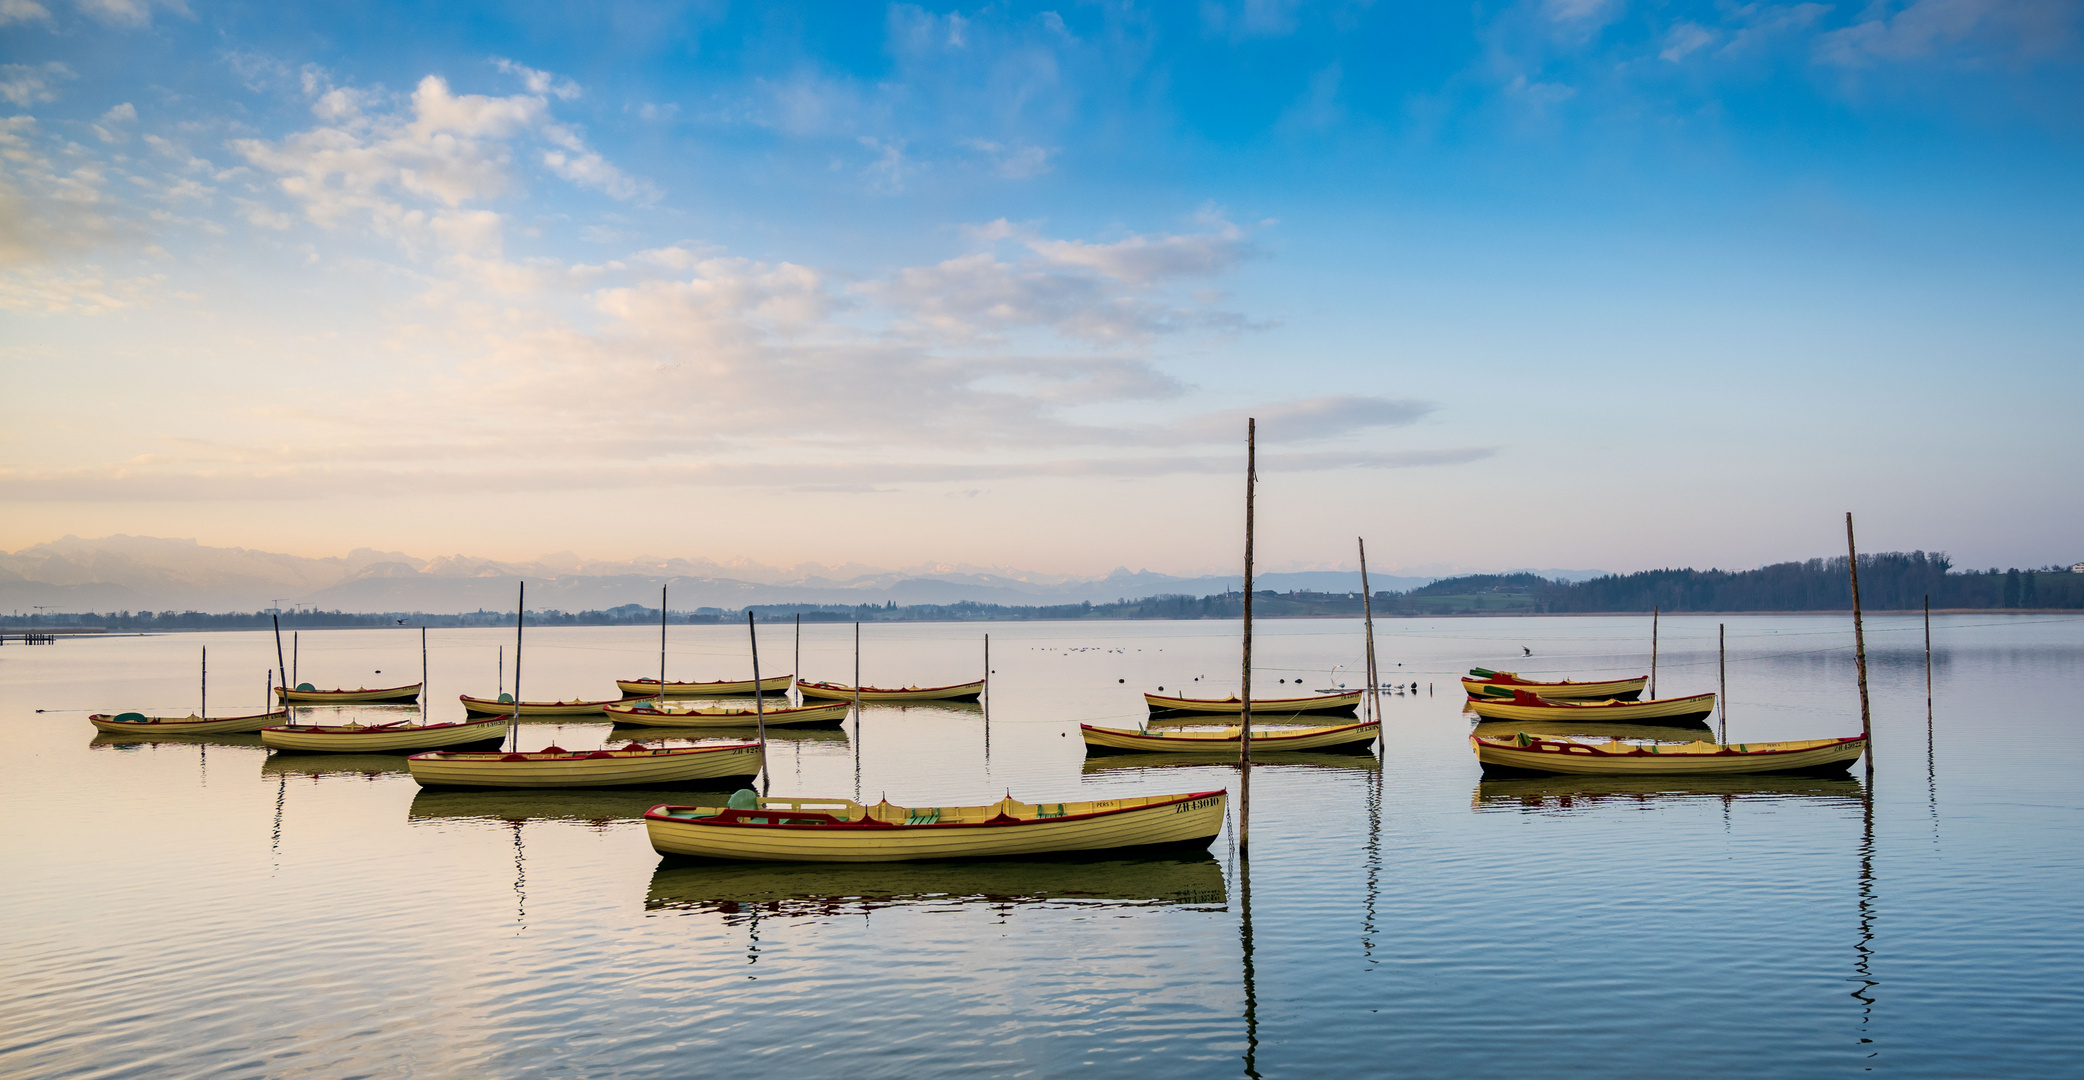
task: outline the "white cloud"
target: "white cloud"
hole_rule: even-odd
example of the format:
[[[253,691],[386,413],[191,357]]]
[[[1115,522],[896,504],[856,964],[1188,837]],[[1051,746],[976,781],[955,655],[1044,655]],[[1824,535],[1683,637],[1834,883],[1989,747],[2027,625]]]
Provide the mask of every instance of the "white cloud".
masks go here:
[[[1665,36],[1664,47],[1659,54],[1661,59],[1676,63],[1692,53],[1714,42],[1716,33],[1693,22],[1683,22],[1673,27]]]
[[[1046,173],[1050,168],[1049,158],[1057,151],[1051,148],[1027,144],[1008,145],[988,140],[971,139],[964,144],[983,153],[991,162],[994,173],[1009,179],[1025,179]]]
[[[32,0],[0,0],[0,26],[18,22],[41,21],[48,23],[52,21],[50,13],[43,5]]]
[[[161,7],[185,16],[190,14],[185,0],[76,0],[77,6],[88,16],[111,26],[140,28],[150,23],[154,7]]]
[[[525,87],[535,95],[549,94],[565,100],[571,100],[581,96],[583,91],[577,83],[567,79],[561,79],[547,72],[533,69],[504,58],[495,58],[491,61],[498,70],[521,79]]]
[[[489,210],[455,216],[466,204],[498,198],[512,190],[513,142],[529,135],[552,145],[539,158],[548,171],[566,180],[625,199],[654,199],[658,192],[647,183],[627,176],[588,147],[575,131],[550,119],[547,99],[539,93],[493,96],[454,93],[443,78],[429,74],[419,82],[405,111],[383,111],[384,97],[371,91],[334,86],[321,70],[306,69],[305,83],[321,125],[279,140],[241,139],[230,145],[251,164],[277,177],[278,188],[296,202],[307,220],[331,229],[362,219],[377,233],[410,243],[430,240],[476,252],[497,251],[491,232],[497,219]],[[557,95],[565,87],[545,74],[509,64],[529,85]]]
[[[1827,64],[1854,67],[1927,58],[1959,47],[1997,56],[2029,56],[2052,51],[2075,39],[2077,5],[2066,0],[1914,0],[1899,10],[1878,4],[1870,7],[1857,23],[1822,35],[1817,44],[1817,57]]]
[[[57,96],[54,86],[57,82],[77,78],[67,65],[54,61],[39,65],[13,64],[0,65],[0,98],[20,107],[27,108],[37,103],[53,101]]]

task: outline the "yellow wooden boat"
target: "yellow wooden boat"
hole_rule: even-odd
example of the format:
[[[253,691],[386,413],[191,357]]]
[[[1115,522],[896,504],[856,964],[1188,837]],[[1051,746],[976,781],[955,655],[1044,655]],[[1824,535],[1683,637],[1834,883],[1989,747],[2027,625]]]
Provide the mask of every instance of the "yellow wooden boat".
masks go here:
[[[1844,772],[1866,749],[1866,736],[1780,742],[1721,744],[1703,741],[1680,745],[1634,744],[1615,741],[1602,744],[1544,739],[1523,733],[1509,740],[1493,740],[1471,735],[1471,746],[1487,772],[1553,773],[1575,775],[1677,775],[1700,776],[1778,773],[1836,774]]]
[[[701,696],[752,696],[755,692],[755,682],[749,679],[700,682],[666,681],[663,696],[670,697]],[[660,697],[660,681],[655,678],[615,680],[619,690],[627,696]],[[787,674],[758,680],[758,691],[783,695],[788,690],[793,677]]]
[[[759,711],[749,708],[699,708],[669,705],[661,707],[650,699],[607,706],[603,711],[617,724],[666,728],[728,728],[739,729],[755,726],[761,721]],[[769,727],[836,725],[842,723],[852,709],[849,702],[790,708],[781,697],[781,706],[764,709],[764,724]]]
[[[1031,805],[1008,798],[985,806],[910,808],[882,802],[870,807],[846,799],[764,798],[741,791],[729,807],[657,806],[644,816],[654,850],[664,855],[737,861],[824,862],[884,862],[948,859],[1012,858],[1207,846],[1223,828],[1227,793],[1216,790],[1185,794]]]
[[[1269,714],[1288,713],[1351,712],[1358,707],[1363,693],[1357,690],[1353,692],[1292,698],[1259,698],[1252,701],[1252,712]],[[1145,693],[1147,707],[1154,712],[1193,712],[1215,714],[1241,714],[1243,704],[1235,695],[1222,699],[1202,699]]]
[[[310,683],[301,683],[295,688],[279,687],[275,689],[278,701],[301,704],[357,704],[383,702],[413,702],[418,700],[422,685],[414,684],[390,688],[322,691],[314,689]]]
[[[1107,752],[1206,753],[1223,750],[1235,752],[1240,748],[1242,728],[1234,725],[1221,731],[1180,731],[1160,732],[1079,725],[1088,754],[1096,750]],[[1371,721],[1357,724],[1296,729],[1254,729],[1251,738],[1254,754],[1288,751],[1334,751],[1365,752],[1379,736],[1380,722]]]
[[[1713,713],[1716,697],[1714,693],[1646,701],[1566,701],[1550,700],[1520,689],[1509,699],[1471,698],[1468,707],[1486,720],[1533,721],[1552,723],[1587,721],[1602,723],[1654,722],[1669,724],[1699,721]]]
[[[909,686],[895,689],[865,686],[859,687],[859,699],[864,702],[891,702],[949,700],[963,701],[977,699],[983,691],[984,681],[979,681],[935,687]],[[856,695],[856,688],[846,684],[797,680],[795,685],[803,697],[853,701]]]
[[[607,706],[623,702],[628,699],[607,699],[594,701],[575,700],[567,702],[559,701],[526,701],[518,703],[520,716],[569,716],[601,714]],[[513,715],[516,711],[516,704],[508,694],[498,699],[487,699],[464,695],[458,695],[467,712],[474,714]]]
[[[1525,690],[1546,698],[1571,700],[1600,699],[1637,700],[1647,685],[1648,676],[1617,680],[1579,682],[1568,680],[1542,681],[1523,679],[1515,673],[1481,668],[1471,668],[1469,677],[1461,679],[1466,693],[1470,698],[1511,697],[1515,690]]]
[[[515,753],[438,751],[412,755],[406,762],[413,779],[424,787],[449,788],[587,788],[668,786],[693,781],[756,776],[763,758],[757,741],[683,747],[655,748],[632,743],[619,749],[569,751],[553,746],[540,751]]]
[[[104,733],[124,735],[191,735],[237,733],[254,733],[287,719],[289,714],[286,709],[259,714],[218,718],[182,717],[149,717],[133,712],[114,714],[93,714],[87,718],[95,728]]]
[[[497,741],[504,737],[508,721],[505,715],[447,723],[412,725],[405,721],[379,725],[328,725],[292,724],[264,729],[260,732],[263,744],[275,750],[330,753],[375,753],[448,748]]]

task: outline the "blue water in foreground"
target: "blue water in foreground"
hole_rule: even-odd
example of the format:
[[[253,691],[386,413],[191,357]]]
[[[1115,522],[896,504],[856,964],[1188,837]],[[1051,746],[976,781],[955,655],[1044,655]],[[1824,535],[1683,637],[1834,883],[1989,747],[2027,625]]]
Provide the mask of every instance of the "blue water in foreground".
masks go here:
[[[1832,1076],[2076,1076],[2084,1066],[2083,618],[1956,616],[1935,619],[1935,715],[1928,743],[1921,628],[1913,615],[1869,619],[1877,756],[1873,779],[1637,782],[1479,780],[1455,676],[1472,663],[1550,677],[1636,675],[1649,667],[1646,618],[1394,620],[1377,626],[1385,679],[1420,688],[1387,697],[1381,758],[1321,758],[1255,767],[1249,863],[1226,830],[1206,858],[1033,865],[661,868],[638,819],[657,794],[420,794],[397,758],[270,757],[252,737],[127,742],[93,735],[87,711],[192,712],[199,646],[210,648],[212,715],[257,710],[275,647],[265,634],[223,633],[75,641],[0,650],[0,716],[13,757],[0,796],[0,1075],[11,1077],[1248,1075]],[[1234,768],[1083,758],[1076,723],[1139,723],[1144,689],[1233,692],[1238,680],[1235,624],[1150,622],[866,626],[862,677],[874,685],[974,679],[988,632],[995,675],[990,710],[871,707],[858,729],[774,739],[772,792],[939,805],[1232,788]],[[1715,623],[1728,622],[1731,741],[1821,737],[1860,729],[1849,620],[1842,617],[1665,618],[1658,685],[1664,696],[1716,689]],[[525,697],[613,697],[612,679],[658,672],[655,629],[530,630]],[[1263,694],[1358,682],[1359,624],[1343,620],[1261,623],[1256,678]],[[419,636],[405,629],[302,633],[298,677],[323,687],[404,684],[420,677]],[[504,632],[450,630],[430,634],[432,715],[460,717],[457,693],[494,693]],[[747,674],[743,627],[673,627],[670,677],[711,679]],[[851,626],[806,627],[801,666],[810,678],[852,679]],[[595,746],[608,725],[527,723],[521,745]],[[790,628],[763,627],[763,672],[793,666]]]

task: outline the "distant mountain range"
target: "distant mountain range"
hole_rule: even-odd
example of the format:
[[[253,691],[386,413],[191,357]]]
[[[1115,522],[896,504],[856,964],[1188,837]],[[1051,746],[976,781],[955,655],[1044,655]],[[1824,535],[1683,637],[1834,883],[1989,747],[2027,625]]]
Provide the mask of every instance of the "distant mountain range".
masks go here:
[[[311,558],[237,548],[207,547],[192,541],[120,535],[90,541],[73,536],[0,555],[0,610],[28,613],[37,608],[68,612],[142,610],[252,611],[296,605],[350,612],[458,612],[512,609],[516,581],[527,580],[531,609],[602,610],[624,604],[656,605],[659,587],[667,585],[674,610],[712,607],[736,610],[752,604],[946,604],[967,601],[1016,605],[1099,603],[1169,594],[1210,595],[1241,588],[1241,575],[1184,577],[1123,568],[1097,578],[967,566],[926,565],[891,571],[857,564],[776,568],[749,562],[720,563],[704,559],[586,560],[567,551],[520,564],[460,555],[429,559],[362,548],[339,557]],[[1279,591],[1357,592],[1361,581],[1355,571],[1300,571],[1257,575],[1257,587]],[[1376,590],[1405,591],[1440,577],[1372,574],[1370,583]],[[1602,571],[1535,570],[1544,577],[1581,581]]]

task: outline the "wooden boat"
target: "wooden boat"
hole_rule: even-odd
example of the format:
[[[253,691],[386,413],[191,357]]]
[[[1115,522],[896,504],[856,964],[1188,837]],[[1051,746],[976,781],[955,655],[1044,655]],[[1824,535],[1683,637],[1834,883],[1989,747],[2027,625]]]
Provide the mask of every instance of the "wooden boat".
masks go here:
[[[1236,751],[1240,747],[1242,729],[1236,725],[1220,731],[1143,731],[1079,724],[1087,752],[1207,753],[1222,750]],[[1357,724],[1297,729],[1254,729],[1251,740],[1255,754],[1288,751],[1366,751],[1379,736],[1380,722],[1371,721]]]
[[[725,728],[740,729],[759,724],[759,711],[751,708],[698,708],[668,705],[662,708],[652,699],[608,705],[603,711],[617,724],[666,728]],[[836,725],[843,722],[851,710],[851,702],[799,707],[788,706],[782,697],[782,706],[764,709],[764,724],[769,727],[820,725]]]
[[[702,696],[752,696],[755,692],[755,682],[749,679],[702,682],[668,681],[664,683],[663,697]],[[619,690],[627,696],[660,697],[660,681],[654,677],[615,681]],[[782,675],[758,680],[758,691],[777,694],[786,693],[792,681],[792,675]]]
[[[114,714],[93,714],[87,718],[95,728],[104,733],[124,735],[191,735],[237,733],[254,733],[289,718],[285,709],[259,714],[218,718],[182,717],[149,717],[133,712]]]
[[[379,725],[328,725],[290,724],[261,730],[262,743],[275,750],[329,753],[371,753],[428,750],[497,742],[505,736],[508,720],[505,716],[414,726],[405,721]]]
[[[628,699],[609,699],[592,701],[526,701],[518,703],[520,716],[569,716],[601,714],[607,706],[623,702]],[[500,699],[487,699],[464,695],[458,695],[467,712],[474,714],[507,716],[516,713],[516,704],[509,695],[502,695]]]
[[[1628,701],[1637,700],[1647,684],[1648,676],[1617,680],[1579,682],[1568,680],[1546,682],[1523,679],[1515,673],[1473,667],[1461,681],[1469,698],[1510,697],[1515,690],[1524,690],[1547,698],[1573,700],[1586,699],[1614,699]]]
[[[1358,708],[1362,695],[1362,690],[1325,695],[1291,698],[1256,698],[1251,702],[1254,714],[1350,712]],[[1241,714],[1243,704],[1235,695],[1221,699],[1202,699],[1145,693],[1146,704],[1151,711],[1190,712],[1217,714]]]
[[[414,781],[429,788],[573,788],[656,787],[732,777],[750,778],[759,772],[762,756],[759,743],[747,742],[681,747],[647,747],[633,742],[619,749],[569,751],[553,746],[540,751],[514,753],[438,751],[412,755],[406,761]]]
[[[1713,713],[1716,695],[1712,692],[1693,696],[1642,701],[1564,701],[1550,700],[1520,689],[1509,699],[1475,698],[1468,702],[1469,708],[1486,720],[1533,721],[1564,723],[1581,720],[1602,723],[1653,722],[1671,724],[1699,721]]]
[[[984,680],[973,682],[936,687],[909,686],[896,689],[863,686],[859,688],[859,699],[866,703],[947,700],[976,700],[984,689]],[[856,688],[851,685],[827,682],[811,682],[798,680],[795,685],[803,697],[853,701],[856,695]]]
[[[1524,733],[1506,741],[1470,736],[1471,746],[1487,772],[1556,773],[1574,775],[1670,775],[1703,776],[1766,773],[1803,773],[1827,775],[1843,773],[1866,749],[1866,736],[1781,742],[1722,744],[1703,741],[1674,746],[1633,744],[1616,741],[1603,744],[1543,739]]]
[[[278,701],[302,704],[354,704],[384,702],[413,702],[418,700],[422,685],[414,684],[390,688],[322,691],[314,689],[310,683],[301,683],[296,688],[276,687]]]
[[[870,807],[844,799],[758,797],[742,791],[728,807],[656,806],[644,816],[653,848],[663,855],[737,861],[824,862],[885,862],[939,859],[1019,858],[1093,852],[1208,846],[1225,823],[1226,791],[1218,790],[1185,794],[1031,805],[1008,798],[985,806],[910,808],[882,802]]]

